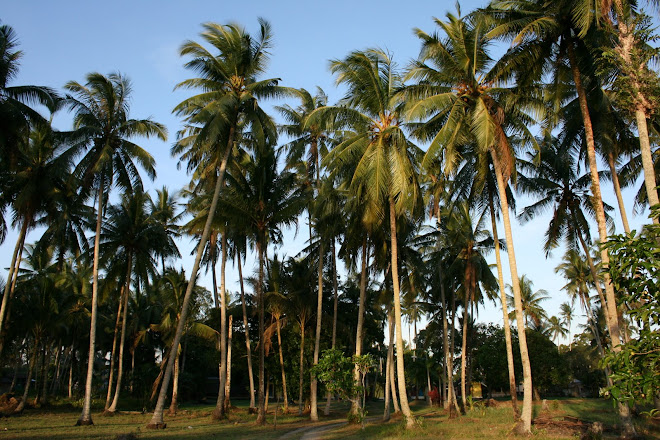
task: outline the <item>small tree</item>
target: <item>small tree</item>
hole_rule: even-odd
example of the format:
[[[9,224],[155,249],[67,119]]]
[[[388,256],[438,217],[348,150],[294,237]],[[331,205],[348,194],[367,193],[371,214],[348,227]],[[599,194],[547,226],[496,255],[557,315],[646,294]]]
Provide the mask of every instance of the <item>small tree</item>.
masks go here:
[[[312,375],[314,376],[326,386],[327,391],[354,402],[359,402],[357,417],[349,412],[349,421],[362,424],[364,430],[366,412],[365,408],[366,398],[366,390],[365,381],[366,375],[374,364],[374,360],[371,355],[367,354],[358,356],[346,357],[342,351],[337,349],[329,349],[324,351],[322,356],[317,365],[312,368]],[[353,375],[354,367],[359,371],[359,381],[355,381]]]

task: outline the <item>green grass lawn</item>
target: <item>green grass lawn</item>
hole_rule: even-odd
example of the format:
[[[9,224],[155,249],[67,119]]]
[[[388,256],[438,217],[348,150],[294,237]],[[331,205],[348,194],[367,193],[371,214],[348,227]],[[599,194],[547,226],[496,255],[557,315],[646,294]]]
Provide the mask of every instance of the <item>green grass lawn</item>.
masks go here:
[[[176,416],[166,416],[167,429],[157,431],[144,428],[151,418],[151,413],[127,412],[111,417],[103,417],[100,412],[93,412],[94,425],[83,427],[74,426],[81,411],[66,402],[58,402],[46,408],[25,410],[24,415],[0,418],[0,439],[43,439],[54,440],[77,439],[107,439],[126,438],[149,439],[220,439],[225,440],[251,438],[263,440],[285,438],[290,440],[299,439],[307,432],[300,428],[313,429],[316,425],[310,423],[306,416],[300,417],[295,414],[283,415],[280,409],[275,426],[274,404],[270,405],[267,425],[263,427],[254,425],[255,415],[248,415],[245,402],[237,402],[237,406],[225,421],[215,422],[211,420],[212,405],[184,405]],[[381,402],[373,402],[368,405],[368,420],[364,430],[358,425],[335,425],[317,435],[320,439],[361,439],[376,438],[380,440],[393,439],[500,439],[510,437],[513,426],[510,407],[503,402],[498,408],[476,407],[463,416],[451,420],[442,409],[428,407],[424,402],[411,402],[419,425],[413,430],[406,430],[398,416],[386,424],[379,421],[383,410]],[[607,429],[604,438],[616,438],[615,427],[617,420],[611,402],[599,399],[548,400],[548,409],[542,412],[540,404],[535,407],[535,418],[561,423],[578,419],[587,422],[601,421]],[[542,428],[533,425],[533,439],[578,439],[580,434],[575,430],[546,425]],[[334,403],[330,417],[321,416],[321,423],[344,422],[347,408],[346,403]],[[639,432],[651,439],[660,439],[655,424],[640,416],[636,421]]]

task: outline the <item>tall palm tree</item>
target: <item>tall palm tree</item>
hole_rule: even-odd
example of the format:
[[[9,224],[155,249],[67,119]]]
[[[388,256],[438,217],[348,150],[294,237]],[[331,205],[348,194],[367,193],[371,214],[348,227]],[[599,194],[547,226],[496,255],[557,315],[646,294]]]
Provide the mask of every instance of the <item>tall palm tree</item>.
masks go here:
[[[406,397],[403,339],[401,329],[402,322],[397,235],[397,219],[408,216],[421,207],[417,168],[420,151],[406,136],[403,128],[401,108],[395,96],[403,83],[389,54],[379,49],[351,52],[345,59],[332,61],[330,70],[337,75],[337,83],[344,85],[349,89],[338,107],[323,107],[310,117],[310,124],[316,121],[334,121],[334,129],[347,128],[352,131],[324,159],[333,173],[337,173],[346,162],[356,163],[349,188],[352,193],[358,194],[361,201],[365,206],[365,217],[369,223],[389,223],[389,232],[396,330],[397,362],[397,371],[402,411],[408,427],[414,427],[414,422]]]
[[[258,99],[278,94],[277,79],[257,79],[266,69],[272,37],[270,24],[259,18],[260,29],[259,36],[255,39],[237,24],[220,25],[206,22],[201,36],[211,47],[211,51],[195,41],[188,41],[181,47],[181,55],[193,57],[185,64],[187,68],[199,74],[199,77],[189,79],[180,83],[177,87],[199,90],[199,94],[190,97],[175,107],[174,112],[185,117],[187,126],[179,135],[179,139],[171,154],[180,155],[180,162],[187,162],[187,170],[194,171],[195,179],[215,179],[215,188],[191,273],[191,277],[182,305],[182,318],[173,341],[174,347],[179,345],[191,293],[197,276],[204,248],[209,237],[230,154],[234,146],[240,139],[241,125],[251,126],[257,138],[274,137],[275,126],[258,104]],[[170,359],[152,419],[148,425],[152,428],[164,428],[163,410],[176,352],[171,350]]]
[[[162,189],[156,189],[156,199],[150,198],[149,210],[150,216],[161,227],[165,233],[165,242],[161,243],[156,252],[161,259],[161,268],[164,274],[165,268],[165,258],[179,258],[180,254],[174,239],[180,237],[180,226],[178,223],[183,216],[183,212],[177,212],[178,198],[178,194],[171,194],[167,187],[163,185]]]
[[[498,24],[490,34],[504,36],[512,40],[513,46],[503,58],[512,70],[521,67],[518,71],[518,80],[529,81],[541,81],[544,75],[552,71],[555,75],[553,82],[557,84],[563,82],[555,80],[564,74],[563,66],[568,65],[578,101],[584,127],[584,136],[591,183],[592,202],[601,243],[607,243],[607,221],[601,192],[596,153],[596,146],[592,119],[587,94],[588,90],[586,78],[590,75],[595,75],[595,64],[587,59],[592,57],[586,40],[597,16],[583,12],[592,10],[593,3],[586,1],[575,2],[571,1],[521,0],[492,2],[486,13],[495,19]],[[605,282],[604,307],[613,350],[618,353],[622,340],[615,293],[609,277],[606,272],[603,276]],[[633,436],[635,432],[628,406],[620,403],[618,409],[626,436]],[[610,264],[607,250],[604,246],[601,250],[601,259],[604,265]],[[646,127],[646,117],[644,122],[637,127]],[[615,0],[618,6],[622,4],[621,0]],[[644,133],[640,133],[640,138],[644,137]]]
[[[131,140],[136,137],[148,137],[155,136],[165,141],[167,137],[167,131],[163,125],[148,119],[129,119],[129,104],[131,85],[128,78],[118,73],[113,73],[107,76],[97,73],[89,73],[86,78],[87,82],[83,85],[74,81],[67,83],[64,88],[73,95],[67,95],[66,103],[74,114],[74,128],[81,141],[76,147],[87,150],[74,171],[81,180],[83,188],[87,191],[93,188],[96,192],[97,202],[97,215],[94,251],[93,281],[90,332],[90,346],[83,409],[77,425],[93,425],[91,414],[91,397],[96,333],[98,293],[98,267],[101,227],[105,202],[112,186],[116,185],[128,191],[141,187],[141,178],[134,161],[138,163],[147,173],[150,178],[155,178],[155,161],[148,152]]]
[[[548,320],[547,325],[548,323],[548,328],[551,333],[556,345],[559,346],[559,337],[564,337],[568,335],[568,329],[564,325],[561,319],[553,315]]]
[[[442,158],[445,174],[452,174],[461,161],[461,149],[471,144],[479,156],[490,156],[495,173],[504,227],[518,322],[520,347],[523,370],[524,400],[519,431],[531,433],[532,403],[532,378],[522,313],[522,307],[506,189],[509,178],[516,176],[514,142],[532,146],[535,142],[527,127],[534,121],[525,111],[538,108],[535,90],[522,91],[505,87],[509,78],[498,76],[499,68],[489,56],[487,51],[491,40],[486,37],[487,27],[475,18],[460,18],[448,13],[446,22],[435,20],[444,35],[416,31],[422,42],[421,58],[413,64],[408,77],[418,82],[405,90],[410,103],[407,118],[422,122],[416,131],[416,136],[430,142],[423,164],[427,166]]]

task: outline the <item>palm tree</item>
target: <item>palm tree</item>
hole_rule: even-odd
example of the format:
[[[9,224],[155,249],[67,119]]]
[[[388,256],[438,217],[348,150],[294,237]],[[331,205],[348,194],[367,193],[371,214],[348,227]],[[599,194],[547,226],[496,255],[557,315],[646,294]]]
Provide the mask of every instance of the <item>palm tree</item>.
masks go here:
[[[98,289],[98,267],[101,227],[105,200],[114,183],[128,192],[141,187],[141,178],[134,161],[138,162],[151,178],[155,177],[154,160],[150,154],[132,141],[133,138],[142,136],[147,137],[155,136],[165,141],[168,133],[163,125],[148,119],[129,119],[129,104],[131,85],[127,78],[118,73],[113,73],[107,76],[97,73],[89,73],[86,78],[85,86],[74,81],[65,84],[65,89],[74,95],[67,95],[66,103],[74,114],[74,128],[81,141],[76,147],[88,149],[76,168],[75,173],[81,180],[83,188],[87,191],[93,187],[97,193],[97,216],[94,252],[93,281],[90,332],[90,344],[85,395],[82,412],[77,425],[88,425],[93,424],[91,416],[91,400],[97,317]]]
[[[14,225],[20,230],[12,258],[0,308],[0,332],[4,331],[6,326],[6,319],[9,313],[10,300],[13,296],[19,269],[27,232],[41,222],[41,217],[57,208],[56,202],[61,199],[59,190],[64,188],[67,176],[71,171],[72,153],[47,124],[32,130],[29,137],[22,142],[15,154],[14,160],[17,170],[12,177],[10,184],[6,187],[7,192],[2,196],[6,197],[13,211]],[[2,350],[3,343],[0,337],[0,353]]]
[[[237,24],[220,25],[213,23],[205,23],[202,37],[212,47],[210,51],[195,41],[188,41],[181,47],[181,55],[193,57],[185,66],[200,75],[179,84],[177,88],[187,88],[199,90],[199,94],[185,100],[174,108],[175,113],[185,117],[187,126],[179,135],[179,139],[171,154],[180,155],[180,161],[187,161],[187,170],[195,172],[196,179],[215,179],[215,186],[208,216],[201,237],[187,290],[182,305],[181,320],[173,341],[174,347],[179,345],[191,293],[197,276],[204,248],[209,237],[221,189],[224,183],[225,172],[231,151],[240,138],[241,125],[253,127],[256,137],[274,137],[275,127],[271,120],[258,105],[258,99],[278,94],[277,79],[258,80],[258,76],[265,71],[272,37],[269,23],[259,18],[260,30],[259,36],[256,40]],[[147,425],[152,428],[164,428],[163,410],[176,353],[172,350],[152,420]],[[226,341],[226,335],[221,337],[221,341]]]
[[[574,309],[572,304],[568,302],[565,302],[560,305],[560,315],[563,321],[563,323],[567,325],[567,332],[569,343],[569,350],[573,349],[572,348],[571,326],[574,316]]]
[[[547,325],[548,323],[548,328],[554,340],[557,347],[559,344],[558,340],[560,336],[563,337],[567,336],[569,334],[567,328],[563,326],[564,323],[556,316],[551,316],[548,320]]]
[[[165,185],[160,190],[156,189],[156,197],[155,201],[150,198],[149,210],[150,216],[162,229],[165,233],[165,242],[161,243],[156,251],[157,255],[161,257],[161,263],[163,274],[165,271],[165,258],[180,258],[180,254],[174,239],[180,237],[180,227],[178,223],[183,216],[183,212],[177,212],[178,196],[177,194],[172,195]]]
[[[601,194],[600,179],[597,165],[595,137],[584,78],[595,74],[595,63],[583,61],[592,57],[585,42],[596,15],[584,12],[592,10],[593,3],[586,1],[582,2],[562,1],[548,2],[544,0],[516,0],[502,2],[494,1],[485,12],[497,20],[498,26],[492,31],[492,35],[501,35],[512,39],[514,45],[502,59],[513,69],[523,65],[525,72],[518,78],[527,81],[540,81],[548,71],[555,73],[554,84],[564,83],[560,80],[564,64],[569,66],[575,92],[577,96],[584,127],[584,135],[591,182],[592,203],[595,214],[600,242],[604,245],[607,241],[607,221]],[[609,280],[609,276],[606,272],[603,277],[605,282],[604,308],[614,352],[618,352],[622,341],[615,292]],[[634,436],[634,431],[628,406],[620,403],[619,412],[626,436]],[[604,265],[609,265],[608,250],[604,246],[601,250],[601,259]],[[645,137],[646,118],[642,117],[644,124],[638,124],[641,138]],[[644,175],[651,175],[652,164],[650,168]],[[616,0],[617,7],[622,4],[621,0]],[[649,148],[647,160],[651,160]],[[591,70],[586,72],[585,65]],[[578,59],[578,51],[582,59]]]
[[[540,326],[542,322],[547,321],[547,314],[540,303],[550,298],[547,291],[543,288],[533,292],[533,282],[523,274],[519,279],[519,287],[521,294],[521,299],[524,319],[526,327],[529,323],[530,318],[536,326]],[[513,294],[508,297],[509,301],[509,305],[512,306],[514,301]],[[513,289],[511,285],[508,285],[509,290],[513,293]],[[510,315],[510,319],[514,319],[513,312]]]
[[[364,51],[351,53],[343,60],[334,60],[331,64],[331,71],[338,75],[336,83],[347,85],[348,91],[338,107],[325,107],[318,110],[310,118],[309,124],[319,121],[334,122],[333,129],[348,128],[352,131],[324,159],[333,173],[341,172],[344,163],[356,163],[349,188],[352,193],[360,195],[360,202],[365,205],[364,218],[370,223],[389,222],[389,227],[396,333],[398,386],[400,391],[402,411],[408,428],[415,426],[406,396],[403,339],[401,329],[401,309],[398,250],[397,243],[397,218],[408,216],[421,207],[421,194],[419,190],[417,167],[420,150],[406,138],[402,123],[401,106],[397,105],[395,95],[402,85],[402,81],[389,54],[377,48]]]
[[[472,145],[474,151],[485,162],[489,155],[495,173],[504,226],[518,321],[520,347],[523,370],[524,394],[523,409],[519,429],[526,433],[531,432],[532,404],[532,379],[523,320],[516,261],[510,222],[506,188],[509,178],[515,175],[515,159],[514,144],[535,145],[534,140],[527,128],[534,120],[523,111],[538,107],[536,95],[532,89],[521,93],[518,89],[505,88],[508,78],[499,76],[500,67],[488,55],[487,50],[491,40],[486,37],[487,27],[481,22],[472,18],[460,18],[448,13],[446,23],[436,19],[437,24],[446,35],[428,34],[420,30],[416,31],[423,44],[420,58],[411,68],[408,78],[417,80],[417,84],[408,87],[405,93],[411,103],[407,115],[409,119],[422,121],[415,133],[417,137],[430,142],[423,164],[427,166],[442,158],[446,175],[455,172],[461,158],[461,148]]]

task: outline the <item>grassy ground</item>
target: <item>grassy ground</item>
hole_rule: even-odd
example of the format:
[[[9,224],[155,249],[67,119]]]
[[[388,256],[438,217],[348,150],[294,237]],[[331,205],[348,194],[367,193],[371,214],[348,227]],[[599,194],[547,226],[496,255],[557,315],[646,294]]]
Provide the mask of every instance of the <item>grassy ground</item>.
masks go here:
[[[107,418],[98,413],[93,413],[94,425],[83,427],[74,426],[81,411],[65,402],[44,408],[26,410],[23,415],[0,419],[0,440],[7,439],[81,440],[86,439],[219,439],[226,440],[252,438],[263,440],[283,438],[293,440],[314,434],[316,438],[329,439],[359,439],[376,438],[380,440],[393,439],[500,439],[510,437],[513,426],[510,407],[504,403],[495,408],[488,408],[478,405],[462,417],[450,419],[442,409],[430,408],[423,402],[413,402],[412,406],[419,424],[415,430],[405,430],[400,419],[395,417],[388,423],[381,423],[382,403],[375,402],[368,405],[368,421],[364,430],[358,425],[333,425],[330,430],[314,433],[315,426],[306,419],[293,414],[284,415],[279,410],[275,427],[274,404],[270,406],[267,425],[263,427],[254,426],[254,415],[248,415],[245,403],[238,401],[238,406],[224,422],[213,422],[210,417],[213,405],[183,406],[176,416],[166,416],[167,429],[154,432],[145,428],[151,417],[149,413],[129,412]],[[549,439],[558,440],[579,438],[579,431],[572,428],[580,420],[588,422],[601,421],[605,427],[605,438],[615,438],[617,420],[611,402],[598,399],[570,399],[548,401],[547,409],[543,410],[540,404],[535,407],[535,419],[547,423],[533,426],[533,438],[537,440]],[[638,430],[649,439],[660,439],[658,425],[640,417],[637,421]],[[345,422],[346,404],[333,404],[331,416],[322,418],[321,423]]]

